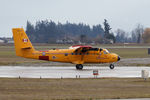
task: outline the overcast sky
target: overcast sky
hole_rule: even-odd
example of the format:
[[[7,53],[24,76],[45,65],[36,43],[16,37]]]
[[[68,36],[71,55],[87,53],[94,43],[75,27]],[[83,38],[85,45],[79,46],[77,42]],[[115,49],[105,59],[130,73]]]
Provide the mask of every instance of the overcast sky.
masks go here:
[[[31,23],[35,24],[36,21],[40,20],[51,19],[52,21],[64,23],[67,21],[74,23],[77,23],[82,22],[86,24],[94,25],[99,24],[103,24],[104,19],[107,19],[111,26],[113,31],[114,31],[119,28],[123,29],[126,31],[130,32],[139,23],[145,26],[146,27],[150,27],[150,0],[0,0],[0,37],[11,37],[12,35],[11,29],[17,27],[21,27],[26,28],[26,23],[28,19]]]

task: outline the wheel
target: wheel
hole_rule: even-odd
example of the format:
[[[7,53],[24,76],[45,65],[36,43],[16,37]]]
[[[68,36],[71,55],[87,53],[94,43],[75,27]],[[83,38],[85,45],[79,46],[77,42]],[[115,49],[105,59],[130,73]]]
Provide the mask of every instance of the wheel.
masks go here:
[[[83,69],[83,65],[81,64],[77,64],[76,67],[77,70],[82,70]]]
[[[114,67],[114,64],[110,64],[109,68],[110,66],[110,69],[114,69],[115,65]]]

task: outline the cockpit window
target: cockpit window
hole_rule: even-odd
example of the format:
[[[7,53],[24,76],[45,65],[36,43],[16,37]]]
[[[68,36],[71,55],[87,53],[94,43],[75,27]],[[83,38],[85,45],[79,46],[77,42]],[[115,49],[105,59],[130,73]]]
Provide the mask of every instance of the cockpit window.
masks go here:
[[[106,51],[107,53],[111,53],[107,50]]]
[[[104,54],[109,54],[105,51],[103,51]]]
[[[105,54],[109,54],[110,52],[106,49],[102,52]]]

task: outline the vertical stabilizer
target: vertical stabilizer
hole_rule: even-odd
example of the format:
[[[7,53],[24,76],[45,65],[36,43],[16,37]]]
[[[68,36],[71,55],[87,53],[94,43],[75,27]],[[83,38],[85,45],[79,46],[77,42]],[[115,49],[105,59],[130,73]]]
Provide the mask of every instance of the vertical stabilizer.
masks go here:
[[[34,49],[28,37],[24,31],[24,29],[22,28],[13,28],[12,31],[13,33],[14,43],[16,51],[16,55],[18,56],[22,56],[23,57],[33,52],[34,50]]]

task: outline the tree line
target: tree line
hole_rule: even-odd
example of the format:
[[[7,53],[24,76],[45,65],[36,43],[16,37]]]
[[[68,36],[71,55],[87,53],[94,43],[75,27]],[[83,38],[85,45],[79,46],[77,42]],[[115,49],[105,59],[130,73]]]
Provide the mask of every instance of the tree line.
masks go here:
[[[119,29],[118,29],[115,31],[116,35],[116,42],[119,43],[150,43],[150,28],[144,28],[144,26],[140,24],[136,24],[138,25],[130,32],[129,33],[124,31],[125,30]]]
[[[121,29],[117,29],[114,33],[110,30],[112,29],[109,24],[107,20],[105,18],[103,25],[100,24],[91,26],[83,23],[79,23],[79,24],[67,22],[65,24],[59,23],[61,22],[55,23],[56,22],[47,20],[37,21],[35,25],[34,26],[31,22],[27,21],[26,30],[26,32],[32,42],[37,43],[77,43],[117,43],[123,43],[127,42],[127,43],[131,42],[138,43],[145,42],[147,41],[143,41],[148,37],[144,35],[146,33],[144,32],[149,32],[150,29],[146,31],[145,30],[143,26],[139,24],[131,33],[128,33]]]

